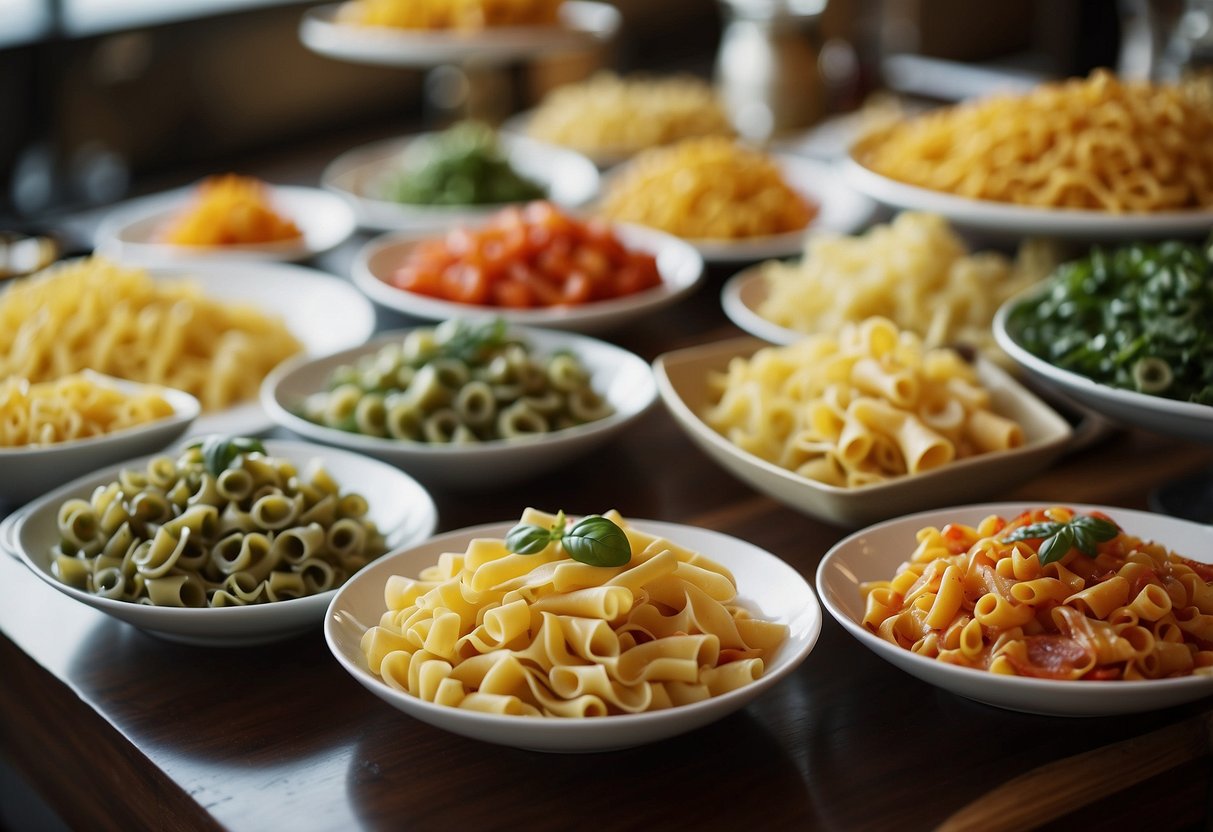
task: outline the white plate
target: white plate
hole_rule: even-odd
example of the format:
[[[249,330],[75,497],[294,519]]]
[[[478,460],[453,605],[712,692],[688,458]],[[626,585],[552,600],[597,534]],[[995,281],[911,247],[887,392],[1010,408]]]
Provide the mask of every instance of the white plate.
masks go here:
[[[1105,385],[1074,372],[1060,368],[1033,354],[1018,343],[1007,327],[1009,314],[1013,308],[1040,289],[1036,287],[1010,299],[1000,307],[995,316],[993,330],[997,343],[1011,358],[1044,384],[1058,389],[1084,406],[1115,420],[1156,432],[1199,442],[1213,443],[1213,407],[1151,395]]]
[[[709,263],[741,263],[802,254],[809,236],[821,232],[847,234],[855,232],[866,226],[875,211],[876,203],[847,184],[826,164],[805,158],[788,155],[773,155],[789,187],[816,203],[819,212],[805,229],[782,234],[735,240],[718,240],[683,238]],[[605,176],[603,193],[609,193],[612,183],[625,174],[627,167],[626,163]]]
[[[480,206],[410,205],[382,197],[380,188],[401,168],[402,156],[413,142],[432,133],[377,142],[349,151],[332,162],[322,174],[321,184],[349,200],[355,207],[360,225],[371,229],[389,231],[441,231],[458,224],[483,221],[501,209],[502,205]],[[544,187],[552,201],[567,208],[586,204],[598,194],[599,174],[593,162],[576,152],[522,137],[500,134],[499,139],[506,158],[519,173]]]
[[[318,359],[294,358],[285,362],[267,377],[262,388],[262,405],[278,424],[306,438],[362,452],[397,465],[425,482],[465,488],[482,488],[534,476],[585,454],[616,436],[650,407],[658,395],[651,371],[646,361],[612,344],[573,334],[515,327],[511,333],[523,338],[538,354],[550,354],[567,349],[579,358],[590,372],[592,385],[612,406],[615,412],[604,419],[539,436],[466,445],[435,445],[361,435],[316,424],[292,412],[307,395],[326,389],[332,370],[367,354],[375,354],[384,344],[400,342],[405,332],[384,333],[367,344]]]
[[[348,283],[325,273],[299,266],[273,263],[199,263],[174,267],[162,266],[148,268],[155,279],[188,279],[199,285],[206,298],[227,303],[242,302],[254,305],[264,314],[281,316],[290,331],[303,345],[305,355],[320,355],[360,344],[374,331],[375,311],[364,296]],[[222,410],[202,413],[194,426],[194,432],[240,435],[255,435],[269,430],[274,424],[257,399],[251,399]]]
[[[270,186],[270,198],[275,211],[294,222],[303,234],[300,238],[267,243],[223,246],[181,246],[162,241],[161,236],[166,225],[196,198],[197,185],[130,201],[108,213],[95,234],[95,245],[98,253],[119,261],[146,265],[224,261],[294,261],[310,258],[335,248],[352,234],[356,225],[353,209],[343,198],[316,188],[285,186]]]
[[[1015,516],[1027,509],[1050,504],[1037,502],[970,505],[926,512],[885,522],[857,532],[836,544],[823,558],[816,573],[816,585],[823,604],[839,623],[870,650],[911,675],[964,697],[1011,710],[1055,716],[1104,716],[1156,710],[1213,695],[1213,677],[1193,677],[1139,681],[1070,681],[1008,676],[948,664],[914,654],[881,638],[861,626],[865,605],[860,589],[861,582],[891,579],[916,546],[915,532],[923,527],[955,522],[973,525],[987,515]],[[1080,512],[1104,511],[1130,534],[1153,540],[1186,557],[1208,562],[1213,545],[1213,527],[1165,516],[1115,507],[1073,505]]]
[[[170,404],[173,412],[167,417],[104,435],[41,446],[0,447],[0,504],[22,504],[63,483],[108,464],[165,447],[184,432],[199,415],[200,405],[196,398],[184,392],[155,385],[145,385],[85,370],[83,374],[129,395],[154,392]]]
[[[88,498],[94,488],[112,481],[121,469],[146,463],[146,457],[109,467],[66,484],[17,511],[6,523],[0,541],[20,558],[42,580],[64,594],[167,640],[209,646],[245,646],[279,640],[316,627],[337,590],[290,600],[239,607],[199,608],[159,607],[99,597],[63,584],[52,573],[51,547],[58,542],[57,509],[67,498]],[[394,467],[351,452],[292,441],[269,440],[264,443],[270,455],[290,459],[302,470],[310,460],[319,459],[344,491],[360,492],[369,502],[369,516],[387,539],[388,549],[412,545],[432,535],[437,525],[437,510],[430,496],[416,481]]]
[[[1204,236],[1213,226],[1213,210],[1172,211],[1143,214],[1117,214],[1102,211],[1035,207],[968,198],[903,183],[872,171],[849,155],[840,163],[846,179],[854,188],[894,209],[923,211],[943,215],[956,229],[978,231],[991,238],[1018,239],[1028,235],[1086,241],[1124,241],[1129,239]]]
[[[365,568],[338,591],[329,608],[324,627],[326,640],[335,657],[358,682],[389,704],[422,721],[451,732],[492,743],[548,752],[587,752],[617,749],[660,740],[698,728],[740,709],[792,672],[809,655],[821,631],[821,611],[811,588],[793,568],[770,553],[744,541],[714,531],[670,523],[636,520],[631,524],[699,552],[730,569],[737,580],[739,602],[758,617],[788,625],[791,633],[767,666],[763,676],[751,684],[710,700],[653,712],[582,719],[547,718],[484,714],[430,703],[391,688],[367,668],[359,641],[366,628],[377,624],[384,609],[383,588],[389,575],[417,575],[422,567],[434,564],[441,552],[462,551],[473,537],[502,537],[515,523],[490,524],[443,534],[417,547],[390,555]]]
[[[424,320],[439,321],[457,317],[474,318],[501,318],[514,325],[527,325],[586,332],[595,332],[628,323],[676,301],[697,287],[703,276],[704,261],[692,246],[672,236],[646,228],[616,225],[612,228],[626,247],[655,254],[663,285],[631,295],[573,306],[521,309],[464,304],[440,299],[396,288],[386,281],[405,260],[408,252],[420,241],[434,235],[404,232],[377,237],[361,249],[352,265],[352,277],[355,284],[377,303]]]
[[[707,378],[711,372],[724,372],[731,357],[751,355],[766,344],[744,337],[666,353],[654,363],[660,395],[678,423],[696,444],[727,470],[759,490],[801,512],[843,527],[856,527],[902,513],[996,494],[1024,481],[1048,466],[1068,446],[1073,430],[1063,418],[998,367],[986,361],[977,362],[978,377],[992,395],[995,411],[1019,422],[1027,439],[1021,448],[961,459],[923,474],[899,477],[860,488],[843,488],[811,480],[740,449],[705,423],[700,415],[712,400]]]
[[[315,7],[304,13],[300,28],[300,38],[307,47],[322,55],[352,62],[405,67],[424,67],[473,60],[480,64],[499,64],[553,52],[583,50],[610,40],[619,28],[622,19],[619,11],[604,2],[571,2],[562,3],[558,25],[496,27],[475,31],[423,30],[343,24],[335,21],[338,4]]]
[[[760,264],[744,270],[727,280],[722,290],[721,299],[722,307],[727,317],[743,331],[774,344],[785,345],[801,340],[806,334],[777,324],[759,314],[758,309],[767,297],[767,287],[763,272],[764,265]]]

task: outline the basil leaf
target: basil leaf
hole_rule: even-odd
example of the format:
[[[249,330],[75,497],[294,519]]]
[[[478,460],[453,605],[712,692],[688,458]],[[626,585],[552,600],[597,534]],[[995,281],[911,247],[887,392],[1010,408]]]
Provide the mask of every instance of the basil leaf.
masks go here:
[[[1006,542],[1015,542],[1030,539],[1042,539],[1050,537],[1058,533],[1063,528],[1063,524],[1055,522],[1042,522],[1024,526],[1016,529],[1011,533],[1002,538]]]
[[[531,524],[517,524],[506,533],[505,542],[506,549],[512,553],[526,555],[532,555],[544,551],[553,539],[552,533],[543,527]]]
[[[1077,528],[1081,528],[1090,535],[1097,542],[1105,542],[1113,539],[1121,532],[1113,522],[1087,515],[1083,515],[1074,518],[1069,525]]]
[[[1038,552],[1039,561],[1042,566],[1062,559],[1074,546],[1075,542],[1073,530],[1066,524],[1057,533],[1043,541]]]
[[[572,559],[594,566],[611,567],[625,565],[631,558],[631,547],[626,535],[620,527],[608,519],[598,515],[590,515],[575,524],[563,537],[562,544]]]
[[[230,466],[232,462],[244,453],[258,452],[263,454],[267,453],[263,443],[255,439],[244,437],[227,437],[220,435],[209,435],[203,439],[189,444],[187,449],[200,448],[202,452],[204,467],[213,477],[217,477]]]

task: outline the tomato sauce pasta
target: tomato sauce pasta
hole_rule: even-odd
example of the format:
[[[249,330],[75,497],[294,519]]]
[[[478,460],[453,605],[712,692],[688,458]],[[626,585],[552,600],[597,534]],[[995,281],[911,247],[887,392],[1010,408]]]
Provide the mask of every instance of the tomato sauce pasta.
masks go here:
[[[1213,673],[1213,566],[1192,561],[1120,529],[1106,515],[1081,516],[1064,506],[1032,510],[1009,520],[991,514],[974,526],[955,524],[919,529],[914,551],[892,579],[863,585],[867,603],[862,625],[886,640],[928,658],[996,673],[1054,679],[1133,680]],[[1050,550],[1045,538],[1024,536],[1105,524],[1108,532],[1101,542],[1071,538]]]

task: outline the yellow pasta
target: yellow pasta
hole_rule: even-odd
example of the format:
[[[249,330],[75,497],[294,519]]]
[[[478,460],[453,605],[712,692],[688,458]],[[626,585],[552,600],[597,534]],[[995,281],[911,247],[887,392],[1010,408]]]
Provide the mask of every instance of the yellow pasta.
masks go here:
[[[265,185],[256,178],[227,174],[208,178],[199,185],[193,198],[181,214],[172,219],[163,233],[163,239],[170,244],[189,246],[214,246],[260,244],[301,238],[302,232],[293,221],[278,214],[272,206],[269,192]]]
[[[803,230],[817,214],[817,206],[787,184],[776,162],[768,156],[726,137],[691,138],[667,147],[648,150],[638,155],[609,187],[600,207],[603,214],[614,220],[650,226],[686,239],[742,239]]]
[[[902,182],[977,199],[1044,207],[1098,210],[1116,213],[1140,213],[1213,207],[1213,112],[1179,86],[1119,80],[1107,71],[1095,71],[1089,78],[1042,85],[1026,95],[994,97],[936,111],[865,137],[856,145],[855,158],[871,170]]]
[[[755,311],[777,325],[803,333],[837,333],[842,325],[879,315],[921,336],[928,348],[960,344],[976,347],[989,357],[1002,360],[991,333],[991,321],[1000,304],[1050,273],[1057,257],[1044,242],[1027,242],[1014,262],[995,252],[970,253],[941,216],[905,211],[888,224],[875,226],[859,236],[817,235],[808,241],[803,260],[798,263],[769,262],[760,267],[766,295]]]
[[[710,85],[692,76],[651,77],[639,76],[622,77],[604,70],[583,81],[562,86],[549,93],[535,110],[527,125],[527,132],[534,138],[572,148],[591,155],[630,156],[642,150],[698,136],[731,136],[734,132],[722,103]]]
[[[172,415],[174,409],[162,396],[151,390],[128,394],[84,374],[73,374],[54,381],[32,384],[25,378],[12,377],[0,383],[0,447],[12,447],[46,445],[107,434],[150,422]]]
[[[516,25],[548,25],[556,23],[562,0],[349,0],[338,8],[337,21],[347,24],[430,30],[450,29],[472,31],[494,27]]]
[[[156,281],[143,269],[118,266],[99,257],[66,262],[12,285],[0,298],[0,379],[17,375],[34,383],[52,380],[87,368],[113,376],[185,390],[199,399],[206,410],[218,410],[238,401],[255,397],[263,376],[284,359],[302,348],[280,319],[269,317],[248,305],[219,303],[205,298],[197,285],[188,281]]]
[[[1213,566],[1192,561],[1122,530],[1105,514],[1079,515],[1064,506],[1030,510],[1010,520],[992,514],[973,526],[957,523],[919,529],[916,546],[892,580],[865,584],[866,609],[862,625],[885,639],[928,658],[997,673],[1055,679],[1126,680],[1213,673]],[[1087,528],[1085,541],[1073,538],[1055,547],[1047,542],[1062,529]]]
[[[991,410],[990,394],[981,384],[974,369],[953,349],[926,349],[919,337],[899,329],[887,319],[877,317],[843,327],[837,336],[817,335],[787,347],[766,347],[747,358],[733,358],[726,371],[709,380],[718,396],[702,415],[705,422],[745,451],[814,480],[841,487],[860,487],[903,475],[927,472],[965,457],[1019,447],[1026,440],[1019,424]]]
[[[392,687],[436,703],[475,711],[532,716],[589,717],[663,709],[705,699],[751,683],[763,673],[764,663],[787,637],[787,626],[752,618],[736,601],[736,583],[725,568],[703,556],[628,525],[615,511],[604,515],[626,534],[631,559],[619,567],[592,566],[571,559],[561,544],[552,542],[532,555],[512,554],[501,539],[475,539],[460,553],[445,553],[416,579],[393,575],[385,585],[386,609],[379,623],[365,631],[361,644],[370,670]],[[521,521],[547,529],[564,519],[528,508]]]

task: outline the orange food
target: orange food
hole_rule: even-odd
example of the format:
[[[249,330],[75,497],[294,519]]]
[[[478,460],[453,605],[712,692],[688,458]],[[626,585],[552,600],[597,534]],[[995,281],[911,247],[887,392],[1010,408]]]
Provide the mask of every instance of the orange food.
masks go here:
[[[197,197],[186,211],[174,220],[163,235],[165,241],[176,245],[197,246],[218,246],[275,242],[299,238],[303,234],[293,221],[276,213],[271,205],[267,187],[255,178],[227,174],[208,178],[199,185]]]
[[[599,220],[578,221],[546,202],[533,202],[522,208],[510,207],[496,214],[489,224],[479,230],[455,229],[440,237],[417,245],[389,281],[398,288],[461,303],[518,308],[575,305],[633,294],[660,285],[661,279],[653,255],[626,249],[607,224]]]

